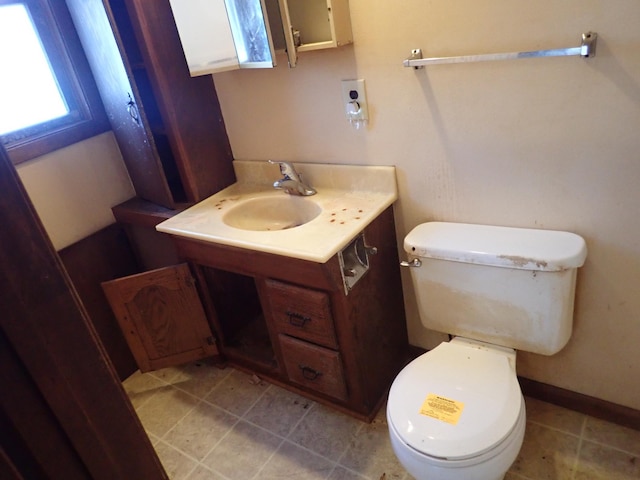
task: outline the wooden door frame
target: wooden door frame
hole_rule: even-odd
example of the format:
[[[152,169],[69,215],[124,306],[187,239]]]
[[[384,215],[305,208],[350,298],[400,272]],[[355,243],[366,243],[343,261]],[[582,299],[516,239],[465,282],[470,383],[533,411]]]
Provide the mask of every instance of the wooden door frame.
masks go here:
[[[69,441],[65,444],[50,444],[49,449],[68,449],[92,479],[164,479],[168,478],[136,414],[72,284],[5,150],[0,146],[0,276],[0,328],[22,369],[40,396],[40,401],[56,420],[56,427]],[[29,416],[11,409],[15,395],[12,387],[4,384],[0,394],[0,413],[11,422],[28,449],[29,439],[43,434],[31,424],[20,424],[20,418]],[[0,448],[9,440],[2,431]],[[1,448],[2,457],[7,458],[7,449]],[[31,451],[32,458],[42,458],[38,453]],[[70,473],[69,478],[81,478]],[[47,472],[47,465],[40,466]]]

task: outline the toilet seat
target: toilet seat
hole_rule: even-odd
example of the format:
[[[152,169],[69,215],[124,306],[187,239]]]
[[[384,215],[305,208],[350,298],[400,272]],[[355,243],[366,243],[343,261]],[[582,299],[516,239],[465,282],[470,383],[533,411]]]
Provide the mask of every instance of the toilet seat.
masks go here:
[[[483,455],[501,442],[510,434],[517,422],[523,405],[522,396],[515,372],[515,352],[511,349],[499,347],[457,337],[418,357],[402,370],[392,385],[388,402],[388,420],[404,443],[422,455],[449,460],[463,460]]]

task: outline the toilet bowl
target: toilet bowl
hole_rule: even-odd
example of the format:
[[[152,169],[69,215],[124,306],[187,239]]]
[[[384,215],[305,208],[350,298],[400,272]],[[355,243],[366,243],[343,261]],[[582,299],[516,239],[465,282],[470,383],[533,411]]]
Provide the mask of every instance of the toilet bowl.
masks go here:
[[[456,337],[417,358],[403,369],[396,378],[391,388],[387,405],[387,417],[391,442],[394,452],[407,471],[418,480],[501,480],[518,455],[524,436],[526,418],[524,402],[515,373],[515,354],[513,350]]]

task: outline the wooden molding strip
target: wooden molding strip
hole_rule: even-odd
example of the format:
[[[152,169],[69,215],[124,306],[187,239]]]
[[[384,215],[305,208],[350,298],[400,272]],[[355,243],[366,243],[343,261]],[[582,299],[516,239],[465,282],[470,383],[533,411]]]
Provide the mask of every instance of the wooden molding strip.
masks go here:
[[[524,395],[528,396],[597,418],[617,424],[624,427],[640,430],[640,411],[627,407],[593,397],[568,390],[522,377],[518,377],[521,388]]]

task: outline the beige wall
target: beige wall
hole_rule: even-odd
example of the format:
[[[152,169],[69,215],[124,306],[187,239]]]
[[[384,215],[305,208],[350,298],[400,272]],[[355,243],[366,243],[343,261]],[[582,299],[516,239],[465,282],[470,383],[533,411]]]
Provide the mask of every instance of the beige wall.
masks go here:
[[[56,249],[62,249],[114,222],[111,207],[128,199],[135,195],[114,136],[110,131],[103,134],[18,165],[17,171]]]
[[[510,1],[506,0],[408,0],[401,2],[374,0],[350,0],[355,45],[332,51],[302,53],[298,68],[289,70],[283,57],[276,71],[246,71],[217,74],[215,80],[235,158],[357,164],[397,165],[400,196],[396,211],[399,240],[420,221],[437,220],[569,230],[585,236],[589,250],[587,262],[579,274],[574,335],[561,354],[548,358],[520,352],[518,370],[524,376],[640,410],[640,217],[640,3],[635,0]],[[411,49],[421,47],[428,57],[578,46],[582,32],[594,30],[600,35],[595,59],[553,58],[441,66],[415,71],[401,66]],[[365,78],[371,119],[368,129],[355,132],[343,116],[340,79]],[[412,289],[404,277],[411,343],[432,346],[440,337],[421,328],[415,310]]]

